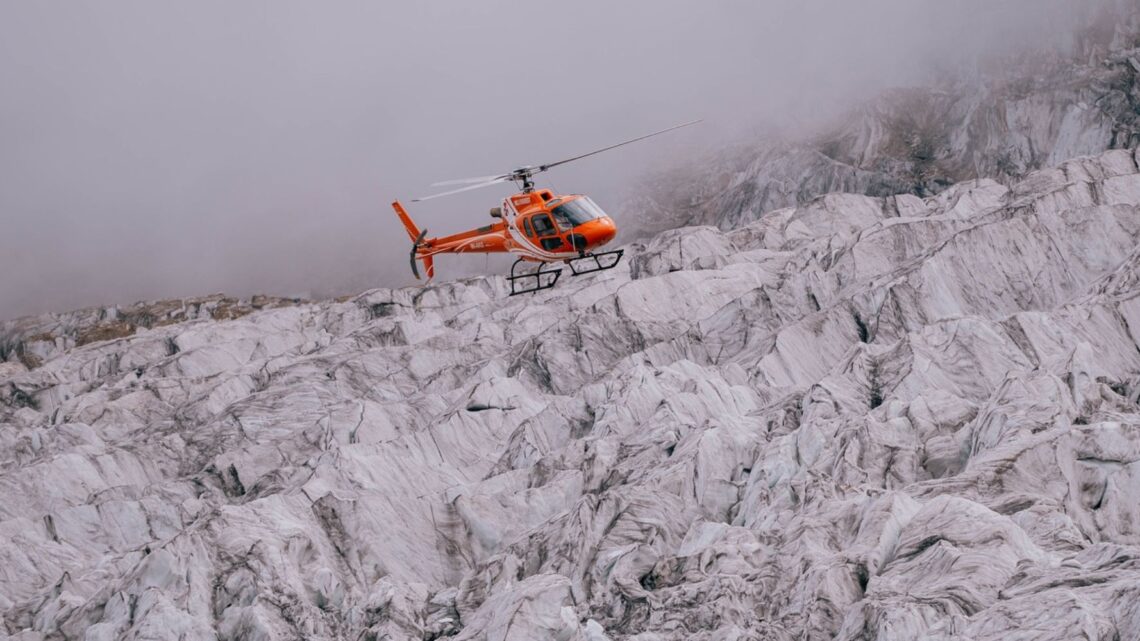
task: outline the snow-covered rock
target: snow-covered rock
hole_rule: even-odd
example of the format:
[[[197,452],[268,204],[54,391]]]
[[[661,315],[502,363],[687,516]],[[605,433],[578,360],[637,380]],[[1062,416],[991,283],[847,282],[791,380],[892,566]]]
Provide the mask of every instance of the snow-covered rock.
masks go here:
[[[16,639],[550,639],[592,641],[698,639],[1140,639],[1140,171],[1133,153],[1117,151],[1034,173],[1009,187],[987,180],[956,184],[934,198],[827,195],[726,233],[709,226],[674,230],[634,247],[618,270],[564,281],[553,291],[509,299],[500,276],[366,293],[350,300],[283,305],[228,319],[198,314],[79,344],[70,337],[107,317],[22,320],[1,328],[11,346],[38,335],[35,351],[8,350],[0,374],[0,636]]]

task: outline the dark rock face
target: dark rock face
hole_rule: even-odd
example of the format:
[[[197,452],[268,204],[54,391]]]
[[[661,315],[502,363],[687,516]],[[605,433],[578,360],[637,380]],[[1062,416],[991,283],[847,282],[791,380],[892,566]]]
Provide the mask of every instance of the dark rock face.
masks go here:
[[[350,300],[270,306],[235,318],[203,314],[81,344],[69,337],[84,324],[50,317],[0,325],[5,336],[35,330],[47,345],[32,368],[11,352],[0,365],[0,633],[12,639],[472,639],[503,640],[1004,639],[1134,639],[1140,632],[1140,170],[1130,152],[1115,151],[1031,173],[1007,186],[986,179],[950,186],[934,197],[829,194],[725,233],[711,226],[672,230],[629,249],[630,260],[614,271],[573,279],[537,296],[508,298],[501,277],[370,292]]]

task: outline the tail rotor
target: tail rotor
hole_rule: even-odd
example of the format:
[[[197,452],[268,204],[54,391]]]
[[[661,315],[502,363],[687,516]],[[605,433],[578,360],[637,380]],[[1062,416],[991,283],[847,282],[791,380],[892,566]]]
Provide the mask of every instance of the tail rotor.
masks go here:
[[[413,244],[410,254],[411,271],[417,280],[422,279],[416,264],[417,258],[423,261],[425,274],[429,282],[434,276],[433,255],[427,251],[431,246],[431,240],[427,239],[427,229],[420,230],[399,201],[393,201],[392,206],[405,228]]]

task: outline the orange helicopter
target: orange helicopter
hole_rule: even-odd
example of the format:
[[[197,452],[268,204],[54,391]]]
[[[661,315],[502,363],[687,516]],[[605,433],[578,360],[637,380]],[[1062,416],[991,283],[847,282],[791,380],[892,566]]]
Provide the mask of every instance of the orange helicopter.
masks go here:
[[[620,262],[624,249],[602,252],[595,251],[616,237],[617,227],[613,220],[586,195],[558,195],[547,189],[536,189],[532,179],[534,175],[567,163],[700,122],[695,120],[577,156],[544,165],[522,167],[501,175],[439,182],[432,186],[467,185],[458,189],[414,199],[418,202],[507,182],[516,182],[522,191],[504,199],[501,206],[490,209],[490,216],[499,220],[483,227],[447,236],[427,238],[427,229],[419,229],[398,199],[392,205],[413,243],[410,262],[413,275],[420,280],[416,260],[422,261],[428,282],[434,277],[434,256],[444,253],[513,253],[520,257],[512,264],[510,277],[511,295],[537,292],[554,287],[561,273],[562,268],[544,269],[547,264],[562,262],[569,266],[574,276],[612,269]],[[536,271],[516,273],[518,266],[524,262],[539,263]]]

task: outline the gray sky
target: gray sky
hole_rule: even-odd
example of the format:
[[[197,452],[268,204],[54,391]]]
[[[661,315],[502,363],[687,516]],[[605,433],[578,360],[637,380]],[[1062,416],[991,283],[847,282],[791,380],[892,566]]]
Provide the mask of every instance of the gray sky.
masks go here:
[[[71,1],[0,0],[0,318],[87,306],[220,292],[233,294],[326,295],[410,283],[407,239],[389,207],[390,200],[426,194],[436,180],[484,175],[565,157],[694,118],[707,120],[701,125],[552,171],[542,181],[562,191],[590,193],[621,222],[622,186],[635,177],[744,134],[756,125],[807,126],[887,86],[919,82],[932,65],[1028,41],[1058,41],[1078,0],[773,0],[379,1]],[[412,215],[435,234],[487,223],[487,210],[511,190],[501,186],[411,207]],[[439,279],[502,265],[483,258],[443,258],[436,263]]]

